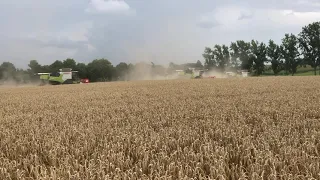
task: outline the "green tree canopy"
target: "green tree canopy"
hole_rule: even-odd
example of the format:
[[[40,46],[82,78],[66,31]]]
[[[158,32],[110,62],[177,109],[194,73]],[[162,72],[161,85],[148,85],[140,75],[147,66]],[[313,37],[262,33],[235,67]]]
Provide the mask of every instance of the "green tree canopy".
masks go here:
[[[64,65],[62,61],[58,60],[55,61],[50,65],[49,66],[50,71],[49,69],[50,72],[56,72],[60,70],[58,69],[64,68]]]
[[[273,40],[269,40],[269,44],[267,48],[267,54],[270,60],[271,64],[272,67],[271,67],[275,75],[278,75],[281,70],[283,70],[283,64],[281,50],[280,46],[276,44],[275,43]]]
[[[314,68],[314,75],[316,75],[316,72],[317,68],[320,64],[320,22],[314,22],[302,28],[302,32],[299,33],[299,38],[298,38],[302,52],[303,57],[305,62],[309,65]]]
[[[112,80],[113,70],[113,66],[109,60],[105,59],[101,58],[103,59],[96,59],[91,62],[87,65],[88,75],[89,79],[94,82],[99,81],[110,81]]]
[[[63,68],[69,68],[76,69],[77,65],[76,61],[74,59],[68,58],[67,59],[63,61],[62,66],[63,64]]]
[[[77,63],[76,67],[73,69],[78,71],[79,78],[84,79],[84,78],[88,78],[88,76],[87,65],[83,63]]]
[[[291,75],[294,75],[296,73],[297,67],[301,61],[301,58],[298,56],[300,55],[299,50],[298,38],[293,34],[292,33],[290,34],[287,33],[283,39],[282,40],[282,54],[285,60],[284,66],[286,71],[286,73],[291,73]]]
[[[127,80],[128,76],[127,78],[129,72],[129,68],[128,64],[124,62],[120,62],[115,68],[116,69],[115,72],[116,78],[118,78],[122,80]]]
[[[13,63],[9,62],[3,62],[0,66],[0,79],[7,81],[8,80],[13,80],[15,79],[16,71],[17,71],[16,68]]]
[[[267,53],[267,48],[265,44],[261,42],[260,44],[258,41],[256,41],[252,40],[251,43],[250,50],[251,48],[251,53],[249,57],[249,62],[252,63],[252,68],[255,75],[259,76],[263,73],[265,68],[265,64],[267,61],[268,60],[266,55]]]
[[[213,51],[210,47],[205,47],[204,53],[202,55],[205,61],[204,66],[205,64],[205,68],[210,69],[211,69],[215,68],[217,64],[215,60],[215,57]]]
[[[28,65],[28,66],[30,69],[30,70],[33,74],[36,73],[41,72],[43,68],[42,67],[38,62],[37,60],[31,60]]]

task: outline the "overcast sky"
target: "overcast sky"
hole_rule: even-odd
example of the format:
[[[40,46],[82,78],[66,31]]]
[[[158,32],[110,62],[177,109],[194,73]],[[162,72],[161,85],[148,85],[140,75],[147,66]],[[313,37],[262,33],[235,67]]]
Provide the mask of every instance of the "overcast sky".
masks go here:
[[[203,61],[202,54],[205,46],[211,47],[215,44],[225,44],[229,45],[231,41],[242,39],[248,41],[252,39],[267,42],[270,38],[279,43],[285,33],[299,33],[303,25],[320,20],[320,0],[248,0],[244,1],[236,0],[123,0],[8,0],[0,0],[0,21],[1,25],[0,40],[0,61],[11,61],[18,67],[26,68],[30,59],[36,59],[42,64],[49,64],[56,60],[62,60],[70,57],[79,62],[88,62],[97,58],[107,58],[115,65],[120,62],[152,61],[157,64],[167,64],[171,62],[184,63],[199,60]]]

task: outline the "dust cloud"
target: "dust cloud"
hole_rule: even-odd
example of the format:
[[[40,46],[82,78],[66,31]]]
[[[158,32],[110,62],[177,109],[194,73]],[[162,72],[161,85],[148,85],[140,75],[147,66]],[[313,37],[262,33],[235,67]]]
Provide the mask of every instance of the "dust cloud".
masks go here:
[[[143,65],[137,66],[131,71],[130,71],[124,79],[126,81],[146,80],[165,80],[184,79],[191,79],[191,74],[180,75],[176,72],[174,71],[168,72],[168,68],[164,68],[160,70],[161,71],[155,69],[151,66],[147,64]],[[205,71],[202,76],[204,78],[208,78],[212,77],[217,78],[228,78],[229,76],[225,73],[213,70],[209,70],[211,71]],[[199,72],[195,71],[195,76],[198,76]]]
[[[39,83],[33,82],[18,83],[18,82],[12,80],[8,81],[6,81],[0,80],[0,88],[6,88],[21,87],[34,87],[39,86]]]
[[[4,88],[21,87],[28,87],[39,86],[40,83],[39,80],[34,80],[29,76],[31,75],[25,74],[18,74],[14,76],[10,73],[8,73],[4,71],[4,72],[1,73],[0,84],[0,88]]]
[[[206,78],[215,76],[213,77],[217,78],[227,78],[228,76],[224,73],[219,72],[214,70],[209,70],[211,71],[206,71],[203,73],[203,77]]]
[[[138,63],[126,76],[125,80],[129,81],[142,80],[163,80],[167,79],[167,74],[166,76],[167,70],[166,68],[160,68],[159,70],[155,70],[151,65],[147,64]]]

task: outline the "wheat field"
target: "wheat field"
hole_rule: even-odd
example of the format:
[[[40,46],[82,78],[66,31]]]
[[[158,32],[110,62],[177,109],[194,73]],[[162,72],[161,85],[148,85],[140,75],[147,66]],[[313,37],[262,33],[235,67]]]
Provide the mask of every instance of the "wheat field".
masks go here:
[[[0,87],[0,179],[229,179],[320,179],[320,90],[320,82],[318,77],[259,77],[255,78],[180,80],[170,80],[100,83],[37,87]]]

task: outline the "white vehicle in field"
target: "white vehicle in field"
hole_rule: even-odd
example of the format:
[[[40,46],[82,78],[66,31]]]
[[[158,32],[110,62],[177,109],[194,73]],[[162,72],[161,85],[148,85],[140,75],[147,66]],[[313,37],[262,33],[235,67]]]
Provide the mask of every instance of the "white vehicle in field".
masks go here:
[[[226,72],[224,73],[228,76],[226,77],[236,77],[236,73],[232,72]]]

